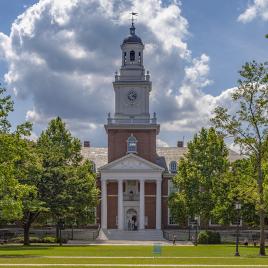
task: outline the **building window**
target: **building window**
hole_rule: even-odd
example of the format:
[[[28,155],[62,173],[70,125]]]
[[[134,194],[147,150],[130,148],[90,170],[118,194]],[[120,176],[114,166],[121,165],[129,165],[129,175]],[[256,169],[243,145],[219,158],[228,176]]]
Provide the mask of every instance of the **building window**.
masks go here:
[[[168,212],[169,215],[168,220],[168,224],[171,225],[177,225],[177,224],[174,217],[170,216],[170,210],[168,211],[169,213]]]
[[[135,61],[135,51],[131,50],[133,51],[130,51],[130,61]]]
[[[170,172],[172,173],[176,173],[177,171],[177,162],[175,161],[171,161],[170,164]]]
[[[173,182],[171,181],[173,180],[168,180],[168,195],[172,194],[173,193],[178,191],[178,188],[174,186]],[[177,224],[174,217],[173,218],[170,212],[170,210],[168,207],[168,224],[171,225],[177,225]]]
[[[237,220],[235,220],[231,222],[230,225],[232,227],[237,226]],[[240,218],[238,224],[241,228],[242,225],[242,218]]]
[[[171,181],[173,180],[168,180],[168,195],[170,195],[170,194],[178,191],[178,188],[174,186],[173,182]]]
[[[127,54],[128,53],[124,52],[123,61],[125,66],[127,58]]]
[[[209,226],[213,226],[211,227],[216,226],[221,226],[221,224],[216,220],[212,217],[211,217],[209,221]]]
[[[91,165],[92,165],[91,169],[93,173],[96,173],[96,164],[92,161],[91,160]]]
[[[137,153],[137,140],[133,135],[133,134],[128,138],[127,143],[127,153]]]
[[[138,61],[140,65],[141,62],[141,52],[139,52],[139,58]]]

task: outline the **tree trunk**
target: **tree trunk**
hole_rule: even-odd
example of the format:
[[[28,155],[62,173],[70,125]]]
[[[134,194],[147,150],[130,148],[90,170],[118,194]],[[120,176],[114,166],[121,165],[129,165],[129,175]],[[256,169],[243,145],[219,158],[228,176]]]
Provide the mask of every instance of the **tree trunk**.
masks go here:
[[[264,256],[266,255],[265,250],[265,228],[264,223],[265,213],[262,209],[259,214],[260,216],[260,243],[259,254],[260,256]]]
[[[263,179],[262,164],[261,159],[259,159],[258,164],[258,188],[259,192],[260,208],[259,214],[260,220],[260,243],[259,254],[260,256],[264,256],[266,255],[265,250],[265,225],[264,221],[265,217],[265,212],[264,208],[265,204],[264,203],[263,184]]]
[[[57,221],[56,228],[56,241],[59,242],[60,236],[59,232],[59,230],[60,232],[58,223]]]
[[[30,229],[31,223],[30,223],[27,221],[25,222],[23,228],[24,226],[24,245],[29,246],[30,244],[29,233],[30,235]]]

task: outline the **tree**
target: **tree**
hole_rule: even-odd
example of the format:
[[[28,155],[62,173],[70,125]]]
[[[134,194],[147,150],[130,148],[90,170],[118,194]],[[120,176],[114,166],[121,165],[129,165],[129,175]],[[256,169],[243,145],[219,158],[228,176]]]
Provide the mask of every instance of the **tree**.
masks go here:
[[[255,172],[252,162],[250,158],[245,158],[233,162],[222,178],[218,185],[218,194],[215,200],[215,206],[213,212],[213,216],[219,223],[224,224],[228,224],[237,220],[237,211],[235,211],[234,201],[241,203],[241,214],[243,221],[243,223],[247,223],[249,226],[256,227],[259,222],[257,215],[257,208],[258,192],[256,181],[254,180]]]
[[[96,207],[97,203],[98,189],[97,191],[96,183],[91,164],[87,160],[84,164],[82,161],[80,141],[72,136],[70,132],[66,129],[65,124],[58,116],[57,118],[50,121],[47,130],[43,131],[40,136],[37,143],[38,149],[42,156],[42,165],[44,170],[41,179],[39,187],[39,191],[42,201],[46,203],[52,217],[57,223],[62,219],[70,219],[81,217],[82,215],[86,215]]]
[[[45,204],[42,200],[39,191],[40,183],[43,171],[42,164],[42,159],[38,150],[37,149],[36,143],[25,139],[25,145],[27,154],[25,156],[20,162],[17,168],[20,172],[20,175],[18,180],[21,185],[27,186],[33,189],[22,197],[22,210],[23,214],[22,219],[22,223],[24,231],[24,245],[29,245],[30,243],[29,238],[31,225],[33,224],[41,213],[49,211]]]
[[[178,165],[178,171],[176,175],[173,179],[173,184],[180,190],[177,192],[172,194],[169,199],[169,204],[172,214],[179,222],[183,222],[187,216],[191,217],[198,216],[208,219],[211,217],[217,195],[218,188],[218,184],[229,166],[228,157],[228,151],[225,145],[223,138],[216,133],[215,129],[212,128],[208,129],[202,128],[200,132],[194,136],[193,140],[187,144],[188,150],[184,157],[180,161]]]
[[[33,187],[29,187],[25,185],[21,185],[18,180],[20,176],[20,170],[18,167],[27,154],[27,149],[25,146],[26,141],[24,137],[30,135],[31,128],[31,124],[27,122],[17,126],[15,131],[11,131],[11,124],[8,120],[9,113],[13,111],[13,102],[10,96],[6,94],[6,89],[0,87],[0,217],[1,221],[9,221],[19,219],[22,215],[22,210],[23,206],[22,201],[23,197],[33,191],[34,191]]]
[[[264,165],[265,160],[264,156],[265,152],[265,143],[267,139],[268,125],[268,118],[267,114],[268,108],[268,74],[266,64],[254,62],[244,64],[240,72],[241,79],[238,82],[238,86],[234,91],[232,95],[233,104],[231,108],[237,107],[235,112],[232,115],[225,107],[217,107],[214,112],[215,115],[212,121],[215,127],[225,136],[233,137],[235,144],[240,145],[242,153],[246,155],[252,159],[256,174],[254,178],[257,184],[258,190],[258,210],[260,221],[260,246],[259,255],[265,255],[265,243],[264,222],[266,209],[264,195]]]

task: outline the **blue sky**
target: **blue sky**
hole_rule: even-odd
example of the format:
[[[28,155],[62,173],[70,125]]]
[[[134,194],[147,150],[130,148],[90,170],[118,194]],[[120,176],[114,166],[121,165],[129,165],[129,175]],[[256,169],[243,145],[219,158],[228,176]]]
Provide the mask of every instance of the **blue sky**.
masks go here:
[[[103,14],[94,13],[94,7],[102,5],[96,0],[91,5],[82,0],[74,0],[87,11],[91,18],[86,18],[82,8],[73,5],[67,0],[62,0],[59,6],[55,0],[51,0],[46,4],[37,6],[34,13],[28,12],[22,19],[15,23],[18,31],[10,37],[11,25],[17,17],[38,1],[30,0],[0,0],[0,32],[2,32],[2,59],[0,45],[0,78],[11,92],[15,92],[16,109],[10,118],[14,124],[27,119],[34,123],[34,135],[38,135],[49,119],[59,115],[65,119],[73,133],[82,139],[91,139],[96,146],[104,146],[106,142],[102,125],[105,121],[106,113],[113,110],[110,100],[113,95],[112,85],[113,75],[118,63],[105,64],[105,58],[101,53],[109,51],[104,37],[109,35],[113,53],[107,56],[109,63],[120,59],[120,46],[121,38],[127,35],[129,26],[126,17],[129,3],[131,3],[130,10],[134,7],[143,10],[145,5],[154,9],[153,0],[143,4],[137,0],[129,1],[110,1],[116,6],[120,2],[122,12],[111,15],[112,11],[103,20]],[[235,87],[241,65],[250,60],[266,61],[268,40],[264,37],[268,30],[267,23],[268,1],[252,0],[226,0],[181,0],[181,4],[177,6],[175,1],[165,1],[159,9],[154,11],[160,17],[154,18],[140,12],[137,24],[137,32],[155,53],[161,53],[161,63],[156,68],[149,48],[144,64],[150,68],[155,89],[150,105],[158,114],[159,120],[163,125],[158,145],[175,145],[177,139],[185,135],[187,140],[203,125],[207,124],[206,120],[215,104],[228,104],[230,98],[226,97],[229,89]],[[38,74],[31,62],[25,60],[23,50],[33,54],[46,63],[44,68]],[[66,30],[78,36],[75,40],[70,40],[63,52],[60,48],[63,36],[57,33],[63,33],[66,24]],[[84,46],[86,52],[79,58],[64,57],[64,52]],[[180,45],[170,38],[171,46],[163,40],[170,37],[156,38],[165,34],[165,26],[173,29],[170,36],[180,40]],[[19,60],[6,55],[8,39],[19,47],[9,49],[17,55]],[[54,37],[55,43],[49,41],[44,48],[41,39],[43,31]],[[29,26],[31,23],[34,27],[29,28],[30,34],[23,33],[25,25]],[[72,67],[68,71],[65,66],[82,65],[85,64],[86,71],[81,67]],[[206,100],[208,112],[204,106],[199,113],[198,108]],[[4,76],[9,70],[11,74],[6,82]],[[22,44],[15,43],[18,36],[23,40]],[[105,9],[112,8],[108,0]],[[62,20],[66,19],[66,13],[69,20],[62,25]],[[31,74],[41,78],[31,80]],[[91,60],[83,58],[94,54]],[[200,124],[195,121],[197,112]],[[158,98],[165,98],[161,105]],[[36,17],[36,11],[40,12],[40,18]],[[18,64],[18,68],[13,68],[11,64]],[[115,16],[119,23],[113,24]],[[163,76],[162,80],[158,79],[160,72]],[[96,108],[91,102],[100,104]],[[59,58],[63,59],[59,62],[54,61]],[[41,87],[47,82],[47,88]],[[80,89],[78,81],[82,81]],[[88,104],[84,101],[88,97]],[[70,76],[75,78],[69,81]],[[169,15],[163,18],[163,14]],[[45,40],[51,38],[46,36]],[[70,109],[65,108],[69,105]]]

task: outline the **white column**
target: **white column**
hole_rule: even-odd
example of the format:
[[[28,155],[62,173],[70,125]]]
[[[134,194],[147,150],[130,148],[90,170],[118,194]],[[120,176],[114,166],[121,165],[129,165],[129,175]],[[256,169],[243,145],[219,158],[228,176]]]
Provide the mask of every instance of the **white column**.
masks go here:
[[[106,180],[101,180],[101,228],[106,229],[107,229],[107,185]]]
[[[140,208],[139,215],[140,213],[139,218],[139,229],[143,229],[145,228],[144,225],[145,207],[144,204],[145,195],[144,197],[144,180],[142,180],[144,179],[140,180]]]
[[[161,188],[162,180],[157,180],[156,183],[156,187],[157,185],[156,190],[156,229],[161,229],[161,218],[162,214],[161,207],[161,199],[162,201],[161,194]]]
[[[118,222],[118,228],[119,230],[123,230],[124,228],[123,211],[123,182],[124,181],[120,180],[118,182],[118,218],[117,216]]]

